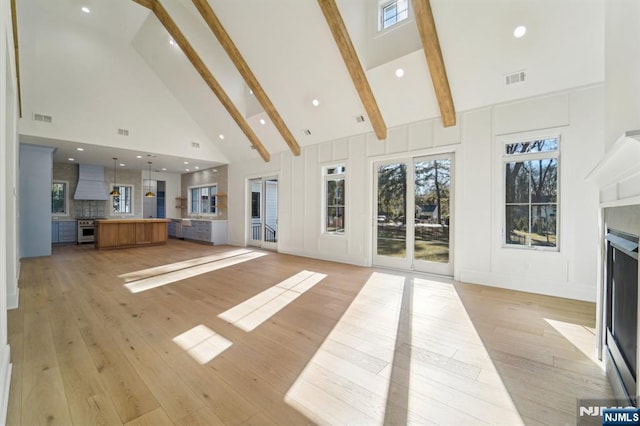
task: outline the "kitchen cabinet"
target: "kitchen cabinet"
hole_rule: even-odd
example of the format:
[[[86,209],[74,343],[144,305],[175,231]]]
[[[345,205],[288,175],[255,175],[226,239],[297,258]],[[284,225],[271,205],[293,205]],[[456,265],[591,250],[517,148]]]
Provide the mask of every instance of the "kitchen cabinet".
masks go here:
[[[119,220],[96,220],[96,239],[95,244],[97,249],[114,248],[137,247],[148,245],[153,245],[166,244],[167,240],[167,225],[170,220],[164,219],[133,219]]]
[[[62,220],[60,221],[52,221],[52,225],[51,230],[52,230],[51,239],[53,244],[62,244],[77,243],[77,221],[73,220]]]
[[[176,221],[173,219],[172,218],[168,224],[168,236],[174,238],[176,237]]]
[[[182,224],[182,238],[187,239],[220,245],[228,243],[227,242],[228,225],[226,220],[212,220],[190,219],[183,219]]]

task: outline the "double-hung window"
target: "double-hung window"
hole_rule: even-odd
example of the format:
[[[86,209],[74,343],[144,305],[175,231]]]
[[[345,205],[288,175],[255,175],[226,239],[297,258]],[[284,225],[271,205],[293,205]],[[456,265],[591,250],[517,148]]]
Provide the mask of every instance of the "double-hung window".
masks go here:
[[[133,214],[133,186],[129,185],[114,185],[113,189],[119,192],[119,195],[112,196],[112,210],[114,214]]]
[[[325,207],[324,212],[324,221],[323,232],[327,233],[343,235],[345,231],[345,187],[346,167],[342,165],[326,167],[324,170],[323,182],[324,200]]]
[[[68,186],[67,182],[57,181],[52,182],[51,209],[51,213],[55,215],[68,215],[67,202],[67,194]]]
[[[558,224],[559,202],[558,195],[559,179],[559,137],[552,137],[507,143],[504,145],[503,158],[505,205],[504,245],[514,247],[558,249]]]
[[[198,187],[193,187],[189,189],[190,206],[189,213],[193,215],[217,215],[217,185],[213,185],[210,185]]]

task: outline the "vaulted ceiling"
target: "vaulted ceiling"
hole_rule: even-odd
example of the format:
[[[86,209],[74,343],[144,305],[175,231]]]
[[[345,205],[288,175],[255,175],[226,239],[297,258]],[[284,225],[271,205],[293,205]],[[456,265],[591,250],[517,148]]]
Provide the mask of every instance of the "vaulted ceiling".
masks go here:
[[[449,110],[458,112],[603,81],[603,53],[604,0],[421,0],[412,4],[410,19],[391,30],[377,32],[378,0],[137,0],[17,0],[23,115],[19,129],[25,140],[73,148],[73,143],[109,147],[115,154],[152,153],[168,160],[200,159],[204,167],[265,156],[252,140],[251,133],[270,156],[302,146],[374,131],[371,114],[358,92],[326,16],[323,3],[335,3],[386,128],[441,116],[442,107],[438,102],[422,44],[434,38],[420,30],[412,11],[421,12],[418,3],[430,4],[453,102]],[[236,110],[236,115],[202,75],[205,68]],[[525,70],[525,83],[506,86],[504,75]],[[529,29],[523,38],[514,38],[513,29],[522,24]],[[51,123],[34,120],[34,113],[52,117]],[[218,24],[200,14],[209,7]],[[196,54],[202,66],[194,67],[190,52]],[[63,162],[68,152],[61,148],[59,154]],[[157,3],[166,15],[159,20]],[[176,26],[167,32],[167,18]],[[401,67],[405,74],[400,78],[394,74]],[[118,133],[118,129],[129,131],[128,137]]]

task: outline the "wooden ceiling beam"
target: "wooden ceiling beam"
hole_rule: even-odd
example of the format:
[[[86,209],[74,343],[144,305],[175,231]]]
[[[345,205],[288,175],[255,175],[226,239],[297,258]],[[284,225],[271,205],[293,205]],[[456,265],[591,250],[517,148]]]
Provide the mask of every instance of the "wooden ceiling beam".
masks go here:
[[[18,35],[17,13],[16,4],[16,0],[11,0],[11,5],[10,3],[12,18],[13,35],[14,47],[15,58],[16,76],[17,83],[18,101],[18,107],[19,117],[22,118],[22,108],[21,93],[20,70],[19,52]]]
[[[412,3],[417,26],[422,42],[425,55],[438,103],[443,124],[445,127],[454,126],[456,123],[456,114],[451,92],[445,67],[431,7],[430,0],[413,0]]]
[[[270,155],[255,133],[235,106],[229,97],[196,52],[170,15],[158,0],[132,0],[135,2],[151,10],[162,24],[177,44],[212,91],[220,101],[260,155],[266,162],[270,161]]]
[[[236,67],[250,89],[278,130],[295,156],[300,155],[300,146],[294,137],[264,90],[225,29],[209,4],[207,0],[193,0],[193,3]]]
[[[387,135],[387,128],[361,64],[338,8],[336,4],[335,0],[318,0],[318,2],[348,70],[352,80],[374,129],[376,135],[379,140],[385,139]]]

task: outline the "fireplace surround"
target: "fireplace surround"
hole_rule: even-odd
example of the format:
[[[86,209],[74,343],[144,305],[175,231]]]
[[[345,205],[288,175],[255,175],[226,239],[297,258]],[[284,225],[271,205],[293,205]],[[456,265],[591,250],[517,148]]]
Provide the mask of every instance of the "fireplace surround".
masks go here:
[[[597,321],[598,353],[603,361],[615,396],[619,403],[637,406],[638,401],[637,368],[640,363],[638,347],[638,332],[640,328],[638,322],[638,235],[640,235],[640,131],[630,131],[622,135],[611,147],[587,178],[599,187],[599,196],[601,239],[599,246],[601,262],[598,282],[597,305]]]

